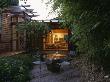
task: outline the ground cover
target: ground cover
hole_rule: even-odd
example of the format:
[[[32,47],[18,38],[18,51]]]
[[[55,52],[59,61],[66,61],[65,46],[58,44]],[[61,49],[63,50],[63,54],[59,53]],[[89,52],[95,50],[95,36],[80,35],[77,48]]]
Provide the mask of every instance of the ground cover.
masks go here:
[[[10,56],[0,57],[0,82],[25,82],[29,80],[30,80],[29,73],[30,69],[32,69],[33,65],[32,67],[33,64],[32,63],[36,58],[37,60],[37,57],[30,54],[23,53],[21,54]]]

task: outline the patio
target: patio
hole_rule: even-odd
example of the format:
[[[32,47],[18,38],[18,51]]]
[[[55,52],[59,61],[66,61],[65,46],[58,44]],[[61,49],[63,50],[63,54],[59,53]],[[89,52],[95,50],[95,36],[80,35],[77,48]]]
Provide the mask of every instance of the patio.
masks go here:
[[[35,65],[33,69],[30,74],[32,80],[29,82],[80,82],[80,72],[76,69],[75,69],[72,67],[68,68],[68,69],[63,71],[60,73],[53,73],[47,70],[47,68],[45,64],[43,63],[40,65]]]

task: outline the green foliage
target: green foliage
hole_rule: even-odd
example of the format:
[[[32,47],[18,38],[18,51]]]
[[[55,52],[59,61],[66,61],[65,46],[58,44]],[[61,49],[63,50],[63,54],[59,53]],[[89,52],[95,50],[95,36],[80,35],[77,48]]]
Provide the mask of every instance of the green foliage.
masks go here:
[[[47,25],[43,22],[31,21],[26,21],[28,22],[24,22],[20,23],[17,25],[18,31],[22,32],[26,32],[26,37],[27,41],[25,42],[27,42],[26,47],[27,45],[26,49],[27,47],[27,51],[31,51],[31,52],[36,50],[37,48],[42,49],[44,48],[42,48],[43,46],[42,47],[43,42],[43,38],[42,38],[46,33],[48,29]]]
[[[32,68],[32,61],[34,60],[32,55],[26,54],[18,54],[20,55],[16,55],[8,57],[0,57],[0,82],[27,82],[25,81],[29,80],[29,70],[31,66]]]
[[[59,10],[59,16],[63,18],[65,20],[64,25],[68,26],[73,32],[73,34],[71,40],[78,45],[79,50],[88,54],[88,58],[89,57],[93,60],[94,60],[93,62],[98,64],[99,65],[103,66],[106,71],[106,68],[110,69],[109,63],[110,61],[110,45],[109,47],[110,43],[110,22],[109,24],[110,16],[110,5],[109,7],[110,0],[50,0],[54,3],[53,7],[54,11],[57,10]]]
[[[0,0],[0,8],[3,8],[8,7],[14,5],[18,5],[18,1],[20,0]]]
[[[47,27],[45,23],[44,22],[30,21],[25,21],[27,22],[22,22],[18,23],[17,27],[18,29],[18,30],[22,31],[26,30],[27,31],[33,31],[33,30],[37,32],[38,31],[42,31],[47,29]]]

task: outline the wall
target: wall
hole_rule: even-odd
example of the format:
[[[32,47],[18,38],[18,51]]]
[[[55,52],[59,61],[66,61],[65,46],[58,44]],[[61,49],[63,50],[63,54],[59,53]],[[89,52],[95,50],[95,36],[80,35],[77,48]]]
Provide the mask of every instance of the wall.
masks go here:
[[[1,34],[0,49],[0,54],[2,52],[17,51],[21,51],[22,49],[22,52],[25,48],[25,44],[26,38],[25,32],[17,32],[16,25],[18,22],[23,22],[24,19],[18,15],[16,16],[12,16],[12,14],[9,10],[5,10],[2,14],[2,27]]]
[[[10,13],[6,12],[2,14],[2,26],[1,37],[0,48],[0,52],[3,51],[1,52],[6,51],[10,51],[11,49],[11,33],[10,20],[9,22],[10,18]]]

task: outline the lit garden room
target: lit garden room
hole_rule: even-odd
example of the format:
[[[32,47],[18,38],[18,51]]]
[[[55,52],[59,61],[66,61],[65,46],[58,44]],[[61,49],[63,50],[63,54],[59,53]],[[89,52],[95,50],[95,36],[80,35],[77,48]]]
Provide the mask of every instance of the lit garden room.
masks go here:
[[[68,50],[68,43],[67,38],[68,40],[67,36],[68,38],[68,29],[64,29],[56,28],[58,29],[53,29],[49,31],[47,35],[44,39],[44,50]]]

